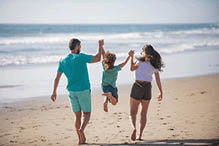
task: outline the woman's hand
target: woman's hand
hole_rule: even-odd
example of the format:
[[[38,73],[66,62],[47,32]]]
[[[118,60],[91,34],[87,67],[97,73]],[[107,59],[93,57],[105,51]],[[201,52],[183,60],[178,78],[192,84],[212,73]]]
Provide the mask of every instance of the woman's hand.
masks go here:
[[[158,101],[160,101],[164,98],[163,97],[161,93],[158,97]]]

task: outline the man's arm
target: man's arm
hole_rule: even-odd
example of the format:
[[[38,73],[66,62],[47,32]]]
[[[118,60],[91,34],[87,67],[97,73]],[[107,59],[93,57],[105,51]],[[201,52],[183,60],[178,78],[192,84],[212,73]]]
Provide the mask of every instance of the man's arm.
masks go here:
[[[101,59],[102,49],[103,51],[104,40],[99,40],[99,47],[98,52],[94,57],[93,55],[91,63],[95,63],[100,61]]]
[[[51,99],[54,103],[55,101],[57,96],[56,92],[59,82],[59,81],[61,77],[62,73],[57,72],[56,79],[55,77],[54,84],[53,93],[51,97]]]

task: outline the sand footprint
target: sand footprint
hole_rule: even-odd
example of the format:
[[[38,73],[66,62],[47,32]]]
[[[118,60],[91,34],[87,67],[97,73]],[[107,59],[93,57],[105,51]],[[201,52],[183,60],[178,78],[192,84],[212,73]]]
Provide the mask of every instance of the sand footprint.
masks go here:
[[[200,92],[200,94],[204,94],[208,92],[207,91],[204,91]]]
[[[68,137],[64,137],[64,139],[67,139],[71,137],[72,136],[66,136]]]

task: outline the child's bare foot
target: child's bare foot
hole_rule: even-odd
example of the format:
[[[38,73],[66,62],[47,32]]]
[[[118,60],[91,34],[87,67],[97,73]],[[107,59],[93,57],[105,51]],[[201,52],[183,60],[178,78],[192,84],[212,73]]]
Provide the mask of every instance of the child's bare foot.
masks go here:
[[[112,105],[116,105],[117,101],[115,97],[113,97],[111,92],[108,92],[101,95],[106,96],[110,99],[110,100],[112,104]]]
[[[108,103],[106,102],[104,102],[104,111],[107,112],[108,112]]]
[[[136,137],[136,129],[133,129],[131,137],[131,140],[135,141]]]

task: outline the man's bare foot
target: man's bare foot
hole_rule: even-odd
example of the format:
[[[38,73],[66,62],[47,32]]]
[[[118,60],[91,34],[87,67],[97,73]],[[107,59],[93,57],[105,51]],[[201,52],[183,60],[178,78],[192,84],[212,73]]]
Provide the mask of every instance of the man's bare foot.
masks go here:
[[[131,140],[135,141],[136,137],[136,129],[133,129],[131,137]]]
[[[83,131],[81,130],[79,130],[79,134],[81,139],[80,142],[80,144],[85,144],[86,140],[86,138]]]
[[[117,101],[115,97],[113,97],[111,92],[108,92],[101,95],[108,97],[113,105],[116,105]]]
[[[79,130],[77,128],[76,130],[78,137],[78,145],[82,144],[81,143],[81,135]]]
[[[104,102],[104,111],[107,112],[108,112],[108,103],[106,102]]]

